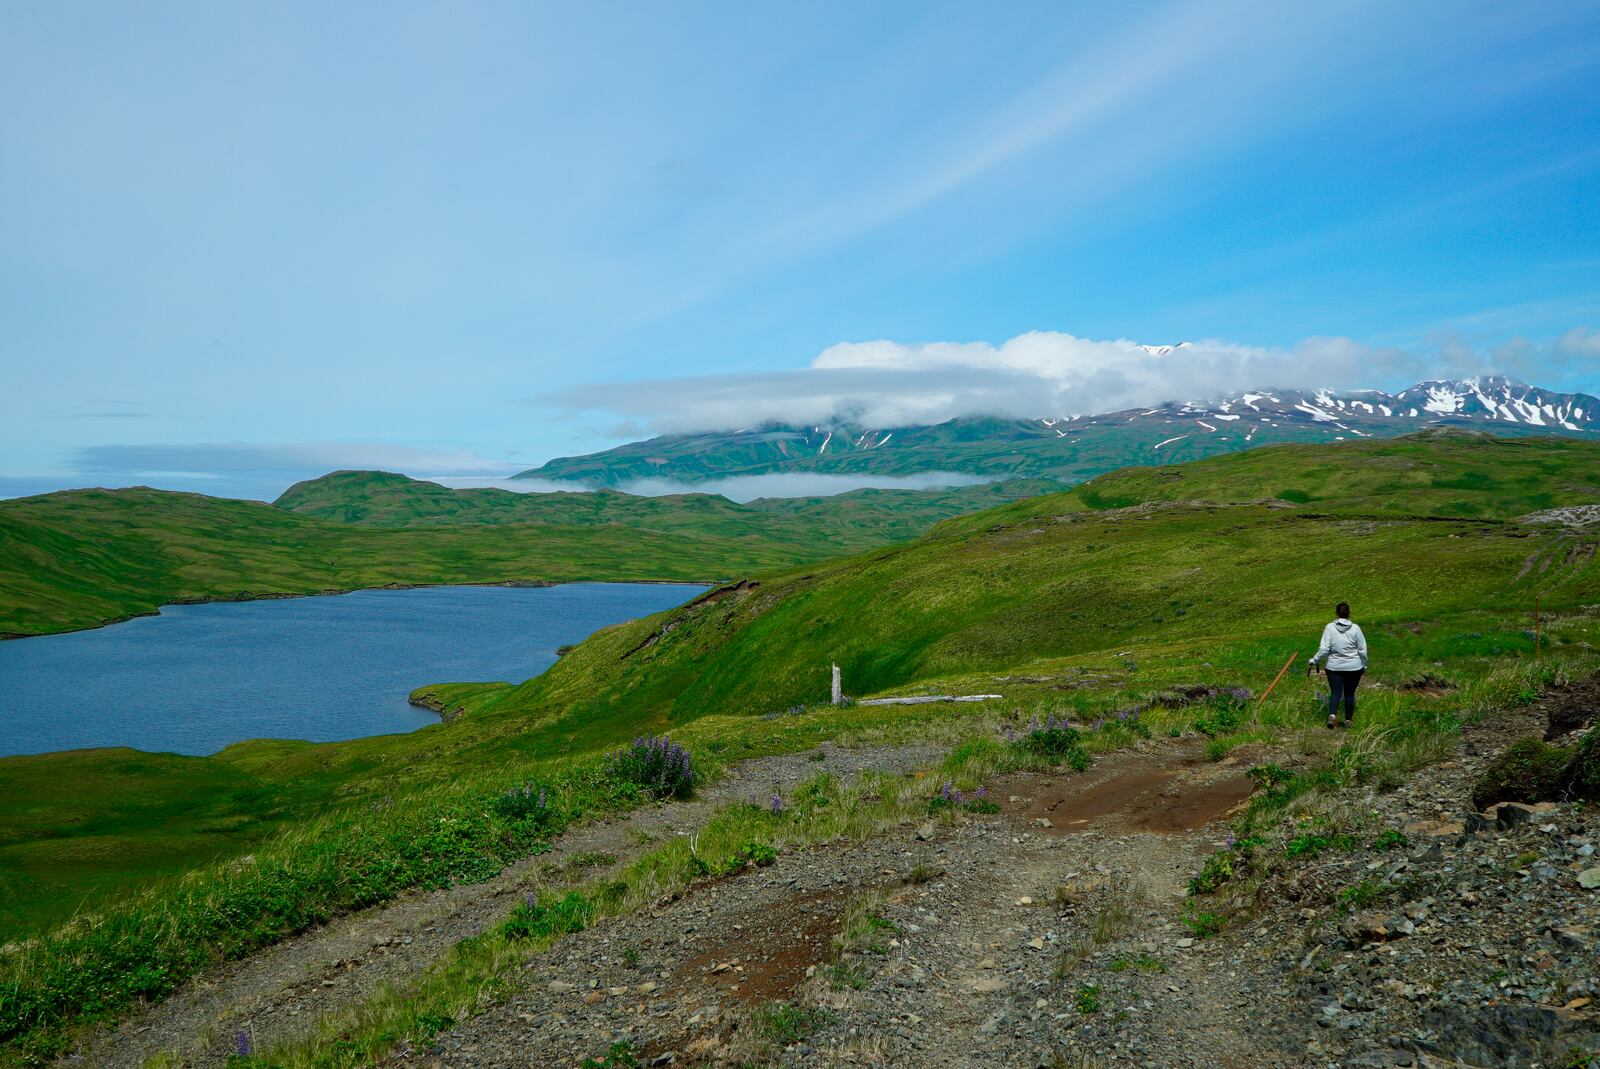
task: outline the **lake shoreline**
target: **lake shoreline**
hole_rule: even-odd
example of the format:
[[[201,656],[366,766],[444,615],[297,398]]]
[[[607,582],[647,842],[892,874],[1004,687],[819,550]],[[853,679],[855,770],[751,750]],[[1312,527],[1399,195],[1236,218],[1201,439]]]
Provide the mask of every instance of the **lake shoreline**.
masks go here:
[[[705,593],[704,583],[536,582],[381,586],[343,593],[336,601],[308,596],[197,599],[167,606],[159,617],[135,628],[107,628],[45,642],[0,646],[0,693],[17,708],[36,708],[37,715],[0,724],[0,752],[9,757],[125,747],[133,751],[208,757],[243,741],[339,742],[418,730],[459,716],[462,697],[510,683],[439,685],[438,680],[524,680],[547,670],[565,650],[600,628],[662,611]],[[410,699],[423,686],[438,687],[439,702]]]
[[[134,612],[83,626],[47,632],[0,632],[0,641],[10,641],[81,633],[105,628],[142,618],[158,617],[165,607],[338,596],[369,591],[478,587],[520,588],[543,588],[580,583],[631,585],[680,585],[703,586],[709,589],[728,583],[728,579],[706,580],[645,579],[635,580],[574,578],[555,580],[519,580],[422,583],[393,583],[299,592],[271,592],[257,593],[245,591],[223,595],[202,595],[171,600],[152,611]]]

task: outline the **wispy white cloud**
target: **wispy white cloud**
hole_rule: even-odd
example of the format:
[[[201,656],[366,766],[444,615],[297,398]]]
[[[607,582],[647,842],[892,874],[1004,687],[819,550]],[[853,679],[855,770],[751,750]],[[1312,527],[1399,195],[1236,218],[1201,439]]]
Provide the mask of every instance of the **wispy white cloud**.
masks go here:
[[[1312,338],[1286,349],[1248,346],[1218,341],[1150,347],[1124,340],[1098,341],[1055,332],[1029,332],[996,346],[987,342],[906,344],[888,341],[838,344],[820,354],[809,369],[768,374],[719,375],[564,389],[547,396],[546,402],[564,410],[611,413],[655,433],[725,430],[773,422],[803,425],[848,424],[878,428],[939,423],[960,416],[983,415],[1022,418],[1086,414],[1174,400],[1202,399],[1256,387],[1380,385],[1413,376],[1427,367],[1427,361],[1403,350],[1374,348],[1345,338]]]

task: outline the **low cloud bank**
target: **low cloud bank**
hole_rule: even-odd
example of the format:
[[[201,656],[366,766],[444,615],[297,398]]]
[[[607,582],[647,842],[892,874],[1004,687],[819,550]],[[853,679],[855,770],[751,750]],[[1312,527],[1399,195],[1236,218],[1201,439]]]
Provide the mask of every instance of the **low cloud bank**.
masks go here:
[[[1366,345],[1344,337],[1311,337],[1291,347],[1260,347],[1210,340],[1167,346],[1142,345],[1126,340],[1097,341],[1057,332],[1029,332],[998,345],[985,342],[907,344],[889,341],[842,343],[822,351],[807,369],[772,373],[720,375],[572,387],[544,395],[542,403],[570,414],[599,413],[622,419],[631,430],[651,434],[730,430],[767,423],[885,428],[939,423],[959,416],[1038,417],[1083,415],[1175,401],[1204,400],[1257,388],[1394,388],[1432,377],[1503,373],[1527,379],[1586,365],[1600,349],[1600,334],[1580,327],[1548,343],[1513,341],[1484,351],[1455,338],[1436,338],[1424,351]]]
[[[693,483],[664,479],[641,479],[617,485],[617,491],[640,496],[663,496],[679,494],[714,494],[742,503],[759,498],[823,497],[869,488],[918,490],[976,485],[994,481],[989,477],[953,472],[930,472],[904,476],[864,474],[780,473],[738,476]],[[419,477],[455,488],[493,487],[523,493],[581,492],[594,490],[593,486],[579,482],[538,479],[502,479],[443,477]]]
[[[662,479],[635,480],[617,487],[622,492],[648,496],[690,493],[718,494],[739,503],[761,498],[785,498],[831,496],[867,488],[913,490],[980,485],[994,480],[987,477],[953,472],[929,472],[906,476],[807,473],[797,472],[738,476],[690,484]]]

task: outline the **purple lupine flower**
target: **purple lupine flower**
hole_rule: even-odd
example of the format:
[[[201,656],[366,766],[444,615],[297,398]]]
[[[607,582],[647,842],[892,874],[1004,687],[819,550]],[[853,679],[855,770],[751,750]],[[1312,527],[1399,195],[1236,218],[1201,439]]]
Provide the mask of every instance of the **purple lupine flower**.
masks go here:
[[[975,798],[982,799],[986,797],[986,787],[980,786],[975,790]]]
[[[245,1057],[250,1056],[253,1052],[253,1046],[250,1036],[246,1031],[241,1030],[236,1033],[235,1040],[235,1052],[238,1056]]]
[[[1237,840],[1232,830],[1226,835],[1225,848],[1231,850],[1236,846]]]
[[[784,803],[780,794],[775,792],[771,797],[770,804],[770,809],[773,814],[779,814],[783,812],[784,808]]]
[[[957,805],[961,805],[964,801],[962,792],[959,789],[954,791],[952,796],[953,802]]]

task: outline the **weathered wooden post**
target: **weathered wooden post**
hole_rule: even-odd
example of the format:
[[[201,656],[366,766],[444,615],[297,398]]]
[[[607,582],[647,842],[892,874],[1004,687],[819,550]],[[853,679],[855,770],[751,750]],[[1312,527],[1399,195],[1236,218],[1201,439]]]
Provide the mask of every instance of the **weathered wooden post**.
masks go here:
[[[837,664],[832,664],[831,703],[835,706],[841,705],[843,701],[841,670]]]

